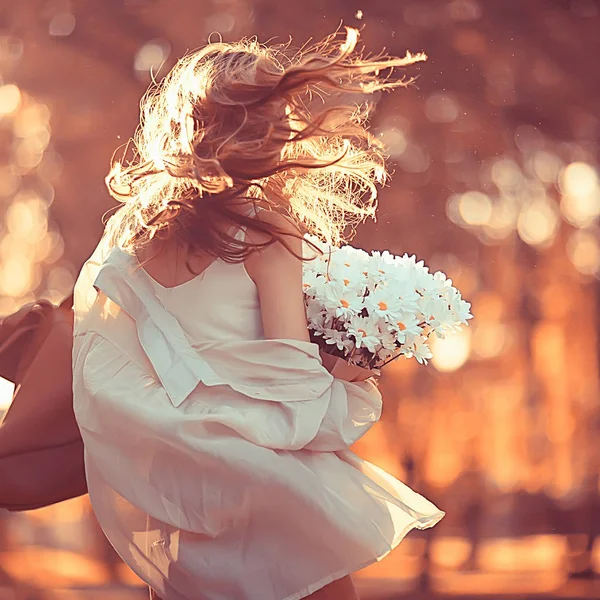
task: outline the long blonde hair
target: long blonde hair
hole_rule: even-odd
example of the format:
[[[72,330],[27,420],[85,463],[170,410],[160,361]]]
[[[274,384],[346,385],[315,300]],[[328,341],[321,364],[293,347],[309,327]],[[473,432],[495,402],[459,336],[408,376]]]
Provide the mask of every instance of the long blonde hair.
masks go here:
[[[128,162],[114,161],[106,180],[111,195],[123,204],[108,222],[107,231],[114,243],[133,251],[155,239],[176,238],[192,250],[204,251],[234,263],[245,259],[256,245],[231,239],[218,224],[237,224],[271,234],[269,243],[282,238],[281,229],[235,210],[236,203],[259,203],[264,207],[286,213],[298,227],[299,235],[307,231],[330,243],[338,245],[357,224],[376,213],[377,186],[386,180],[385,154],[381,144],[367,129],[367,119],[373,104],[356,102],[375,92],[404,86],[409,82],[393,70],[426,59],[424,53],[397,58],[382,54],[368,59],[356,51],[358,31],[347,27],[344,36],[340,31],[311,47],[291,55],[289,45],[265,46],[250,38],[234,43],[214,43],[182,57],[162,81],[150,88],[141,100],[141,120],[133,140],[134,157]]]

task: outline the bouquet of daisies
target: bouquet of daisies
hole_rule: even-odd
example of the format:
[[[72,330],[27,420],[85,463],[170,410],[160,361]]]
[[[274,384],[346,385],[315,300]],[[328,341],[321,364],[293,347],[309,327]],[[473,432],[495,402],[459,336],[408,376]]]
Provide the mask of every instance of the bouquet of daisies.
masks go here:
[[[306,243],[305,256],[317,256],[313,260],[305,261],[303,279],[304,295],[312,341],[316,342],[324,352],[343,358],[350,363],[368,369],[378,369],[399,356],[412,357],[424,365],[432,355],[427,340],[434,334],[441,338],[463,326],[471,318],[470,305],[441,271],[432,275],[422,261],[417,262],[415,256],[395,256],[386,251],[369,253],[351,246],[332,247],[311,236],[306,239],[324,253],[319,255]]]

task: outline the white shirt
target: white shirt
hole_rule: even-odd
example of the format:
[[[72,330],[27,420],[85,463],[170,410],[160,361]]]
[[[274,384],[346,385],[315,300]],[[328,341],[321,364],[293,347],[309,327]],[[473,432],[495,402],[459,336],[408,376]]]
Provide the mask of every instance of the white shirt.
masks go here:
[[[202,276],[175,288],[164,288],[151,278],[130,255],[117,248],[107,250],[100,247],[82,271],[75,290],[75,335],[73,367],[75,413],[85,444],[86,471],[92,505],[105,534],[126,563],[165,600],[296,600],[385,556],[411,529],[432,527],[445,513],[391,476],[347,449],[380,418],[382,399],[373,381],[351,383],[336,379],[323,367],[316,344],[291,340],[265,340],[262,335],[257,290],[242,266],[217,261]]]

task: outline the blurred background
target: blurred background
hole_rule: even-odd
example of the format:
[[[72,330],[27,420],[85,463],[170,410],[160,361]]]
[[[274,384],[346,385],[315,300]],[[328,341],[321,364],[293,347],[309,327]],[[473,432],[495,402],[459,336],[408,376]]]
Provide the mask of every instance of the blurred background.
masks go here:
[[[433,362],[426,368],[407,360],[393,362],[381,377],[386,409],[381,423],[362,440],[355,450],[402,479],[448,512],[442,523],[427,533],[413,532],[388,558],[357,575],[364,598],[512,597],[600,598],[599,444],[600,189],[598,146],[600,130],[600,4],[595,0],[307,0],[300,2],[261,0],[0,0],[0,316],[35,298],[61,299],[70,292],[79,269],[94,248],[102,230],[101,215],[113,206],[103,182],[112,153],[132,135],[138,116],[138,102],[154,71],[159,79],[181,54],[221,35],[227,41],[254,34],[262,41],[286,42],[291,35],[296,46],[333,32],[342,23],[362,28],[362,40],[369,51],[426,51],[430,60],[406,72],[419,78],[411,88],[378,97],[372,129],[387,143],[394,178],[381,194],[378,222],[362,225],[354,245],[415,254],[432,268],[444,270],[473,305],[474,320],[463,333],[436,343]],[[0,516],[0,599],[146,598],[146,590],[104,541],[85,497],[35,512]],[[0,414],[11,400],[8,383],[0,391]]]

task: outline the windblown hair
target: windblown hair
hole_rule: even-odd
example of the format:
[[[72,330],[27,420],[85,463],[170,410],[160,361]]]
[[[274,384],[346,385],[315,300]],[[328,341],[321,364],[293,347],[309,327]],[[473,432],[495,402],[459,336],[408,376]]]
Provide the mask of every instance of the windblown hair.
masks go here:
[[[285,213],[297,225],[299,237],[307,231],[336,246],[363,220],[376,214],[377,186],[386,182],[385,154],[380,142],[368,131],[366,120],[373,105],[363,100],[372,93],[409,84],[393,70],[427,59],[423,53],[399,58],[382,55],[367,59],[357,52],[358,31],[347,27],[345,36],[335,33],[318,44],[290,56],[289,45],[267,47],[250,38],[233,44],[214,43],[183,57],[161,82],[150,88],[141,101],[141,121],[133,139],[134,157],[127,164],[115,160],[106,180],[111,196],[123,203],[106,226],[113,243],[133,252],[155,239],[176,238],[192,251],[203,251],[230,262],[242,262],[255,247],[265,246],[278,239],[288,247],[283,229],[235,209],[242,202]],[[269,242],[258,244],[236,241],[218,225],[241,225],[268,234]]]

